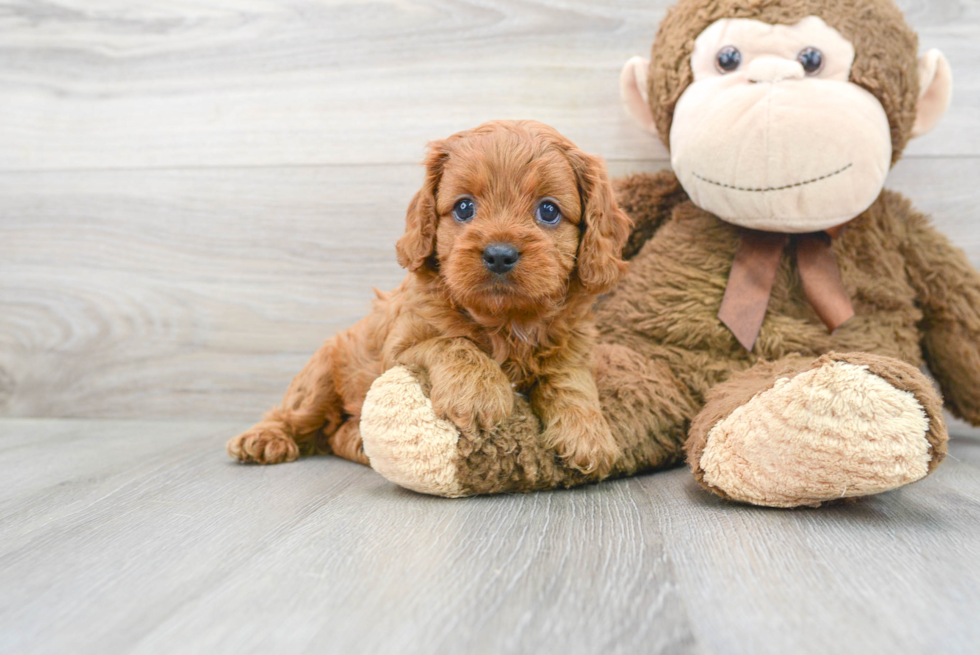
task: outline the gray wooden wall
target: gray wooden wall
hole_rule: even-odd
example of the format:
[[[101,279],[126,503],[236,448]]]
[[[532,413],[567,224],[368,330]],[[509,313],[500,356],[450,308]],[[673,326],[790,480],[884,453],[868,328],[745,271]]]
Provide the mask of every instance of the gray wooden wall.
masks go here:
[[[497,0],[193,0],[0,0],[0,416],[252,418],[278,399],[289,380],[323,338],[358,319],[368,307],[372,286],[391,287],[402,277],[392,251],[408,200],[422,178],[419,162],[426,142],[495,118],[533,118],[551,123],[587,150],[605,156],[615,174],[666,167],[665,150],[633,126],[618,100],[618,70],[629,55],[646,54],[668,0],[543,0],[532,2]],[[980,4],[974,0],[901,0],[924,48],[942,48],[956,75],[954,106],[938,129],[912,145],[889,185],[908,194],[980,264]]]

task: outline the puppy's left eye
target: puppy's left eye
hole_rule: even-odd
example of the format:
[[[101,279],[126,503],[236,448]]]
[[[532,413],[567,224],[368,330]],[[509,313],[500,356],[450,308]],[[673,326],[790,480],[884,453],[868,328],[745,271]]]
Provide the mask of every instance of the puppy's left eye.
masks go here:
[[[561,213],[556,203],[549,200],[545,200],[539,204],[536,215],[538,220],[549,225],[556,225],[562,218]]]
[[[453,208],[453,214],[456,221],[461,222],[467,222],[471,220],[475,213],[475,204],[473,200],[469,198],[462,198],[456,202]]]

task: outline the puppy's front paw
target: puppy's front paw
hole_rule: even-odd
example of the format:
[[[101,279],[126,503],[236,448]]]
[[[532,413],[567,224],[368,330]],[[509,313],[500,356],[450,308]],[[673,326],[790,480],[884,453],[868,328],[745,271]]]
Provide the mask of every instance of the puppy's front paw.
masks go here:
[[[512,413],[514,400],[512,387],[503,372],[498,370],[496,375],[487,375],[480,377],[472,377],[465,380],[456,380],[455,384],[434,379],[430,396],[434,411],[439,417],[450,421],[463,430],[493,427]]]
[[[622,452],[612,435],[608,425],[598,410],[584,408],[580,410],[569,410],[549,426],[544,433],[545,444],[555,449],[569,467],[602,479],[608,476],[616,462],[621,458]]]
[[[230,456],[242,462],[253,462],[261,464],[272,464],[295,461],[299,455],[299,450],[297,444],[286,432],[280,424],[262,422],[256,425],[245,432],[229,440],[226,446],[226,450]]]

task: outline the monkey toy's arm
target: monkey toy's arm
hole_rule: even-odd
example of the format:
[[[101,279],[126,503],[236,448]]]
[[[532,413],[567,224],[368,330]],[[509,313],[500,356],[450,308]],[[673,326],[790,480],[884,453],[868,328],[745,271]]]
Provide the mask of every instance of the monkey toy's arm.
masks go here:
[[[964,252],[951,244],[947,238],[932,227],[926,217],[906,205],[905,209],[908,232],[904,250],[908,275],[917,292],[917,301],[924,315],[921,324],[922,347],[928,366],[942,388],[947,408],[955,415],[974,425],[980,425],[980,273],[972,267]]]
[[[641,173],[614,180],[614,184],[619,205],[630,217],[635,224],[625,247],[623,255],[624,259],[631,259],[653,235],[664,221],[668,219],[674,207],[688,199],[673,171],[663,170],[655,173]]]

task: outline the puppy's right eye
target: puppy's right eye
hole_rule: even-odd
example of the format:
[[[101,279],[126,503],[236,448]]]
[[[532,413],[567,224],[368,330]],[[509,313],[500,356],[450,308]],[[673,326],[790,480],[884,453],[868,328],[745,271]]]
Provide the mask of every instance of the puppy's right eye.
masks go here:
[[[536,213],[538,220],[550,226],[557,225],[562,217],[560,210],[555,202],[548,199],[542,201],[539,205]]]
[[[456,221],[461,222],[467,222],[471,220],[475,213],[475,204],[473,200],[468,198],[462,198],[456,202],[453,208],[453,214]]]

